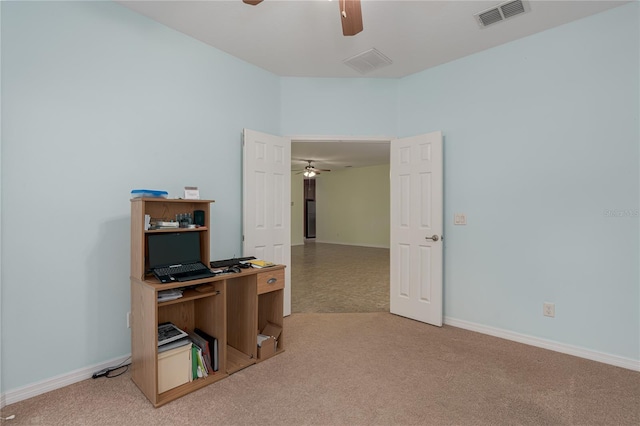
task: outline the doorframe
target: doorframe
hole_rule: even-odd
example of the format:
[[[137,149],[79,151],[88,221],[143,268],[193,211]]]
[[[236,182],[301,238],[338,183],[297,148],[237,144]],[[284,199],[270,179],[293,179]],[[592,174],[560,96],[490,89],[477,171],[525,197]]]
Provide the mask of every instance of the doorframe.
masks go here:
[[[389,144],[394,140],[399,138],[396,136],[366,136],[332,135],[286,135],[282,137],[290,139],[291,143],[340,143],[385,143]],[[293,278],[290,281],[291,290],[290,294],[292,294],[293,288]],[[291,179],[289,185],[289,194],[291,191]],[[293,311],[292,301],[291,300],[289,305]],[[291,247],[293,247],[290,240],[289,242]],[[290,239],[292,234],[290,231]]]

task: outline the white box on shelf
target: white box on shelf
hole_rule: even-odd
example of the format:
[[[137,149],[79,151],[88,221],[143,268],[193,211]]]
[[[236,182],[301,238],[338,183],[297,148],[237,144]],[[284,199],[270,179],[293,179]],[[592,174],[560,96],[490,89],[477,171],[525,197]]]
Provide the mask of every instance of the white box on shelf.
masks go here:
[[[197,187],[185,187],[184,196],[185,199],[192,199],[196,200],[200,199],[199,191]]]
[[[168,390],[191,381],[192,377],[191,348],[192,344],[189,344],[164,352],[158,354],[158,393],[162,393]]]

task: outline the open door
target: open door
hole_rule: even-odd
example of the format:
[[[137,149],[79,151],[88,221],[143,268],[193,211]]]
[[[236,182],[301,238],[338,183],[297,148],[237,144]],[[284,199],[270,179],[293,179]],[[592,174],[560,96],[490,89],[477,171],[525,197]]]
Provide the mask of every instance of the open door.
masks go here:
[[[284,316],[291,314],[291,252],[290,247],[291,217],[291,170],[291,140],[281,137],[244,129],[243,136],[243,256],[252,256],[285,265]]]
[[[435,132],[391,141],[390,152],[391,195],[390,278],[390,312],[437,326],[442,326],[443,306],[443,171],[442,132]]]

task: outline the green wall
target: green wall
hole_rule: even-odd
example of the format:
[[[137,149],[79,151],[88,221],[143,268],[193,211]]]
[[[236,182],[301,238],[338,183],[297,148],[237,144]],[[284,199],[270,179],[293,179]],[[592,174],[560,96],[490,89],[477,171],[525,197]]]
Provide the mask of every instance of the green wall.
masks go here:
[[[316,179],[316,241],[329,243],[389,248],[390,202],[389,164],[377,166],[350,169],[323,174]]]

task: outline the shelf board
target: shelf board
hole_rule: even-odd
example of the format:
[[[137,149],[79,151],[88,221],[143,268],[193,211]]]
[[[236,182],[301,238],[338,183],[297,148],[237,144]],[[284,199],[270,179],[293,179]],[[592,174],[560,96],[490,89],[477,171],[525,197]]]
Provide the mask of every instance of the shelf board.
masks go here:
[[[191,289],[183,291],[183,296],[177,299],[162,302],[158,302],[158,307],[160,307],[178,303],[183,303],[187,301],[199,299],[209,297],[221,295],[221,293],[217,293],[215,290],[208,292],[202,292]]]
[[[199,232],[206,231],[209,229],[205,226],[199,226],[201,227],[193,228],[168,228],[156,229],[144,230],[145,234],[165,233],[178,232]]]
[[[232,374],[238,371],[256,363],[256,359],[248,355],[229,345],[227,345],[227,373]]]
[[[165,202],[176,203],[214,203],[216,200],[194,199],[177,199],[158,197],[143,197],[139,198],[134,198],[130,200],[136,202],[142,201],[147,202],[162,202],[167,203]]]
[[[157,396],[156,402],[154,405],[156,408],[160,406],[208,385],[224,378],[228,377],[228,374],[218,371],[205,378],[200,378],[168,390]]]

